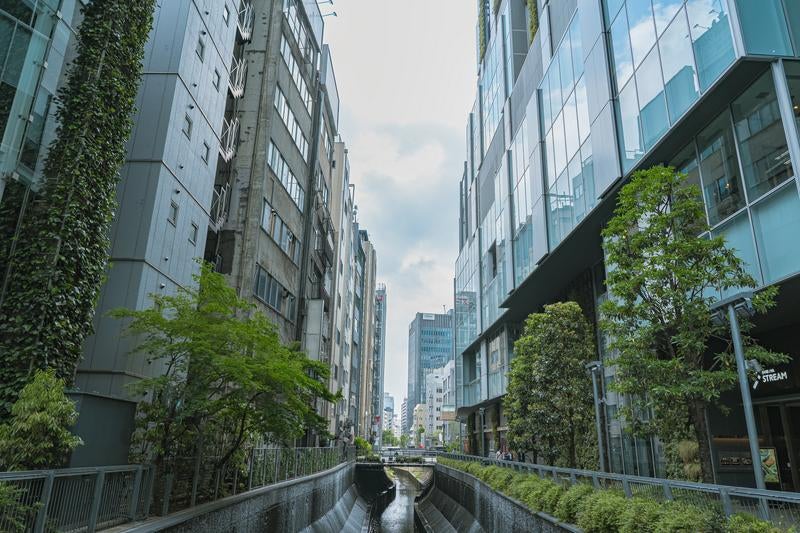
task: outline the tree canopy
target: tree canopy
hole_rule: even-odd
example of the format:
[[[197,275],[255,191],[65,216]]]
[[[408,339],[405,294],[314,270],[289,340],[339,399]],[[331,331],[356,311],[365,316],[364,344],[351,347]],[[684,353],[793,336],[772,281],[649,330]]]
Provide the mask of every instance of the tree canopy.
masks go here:
[[[508,436],[511,447],[520,451],[530,451],[551,464],[570,467],[592,467],[597,464],[593,419],[594,409],[591,379],[585,369],[585,364],[596,357],[592,331],[579,305],[573,301],[546,305],[543,312],[531,314],[526,321],[521,335],[515,344],[509,377],[508,391],[504,399],[504,407],[508,422]]]
[[[230,459],[248,439],[288,442],[300,437],[310,428],[324,434],[325,420],[314,410],[315,400],[334,401],[338,398],[327,389],[328,367],[321,362],[309,360],[297,347],[284,345],[269,319],[242,298],[206,263],[196,277],[197,289],[183,289],[173,296],[153,295],[154,307],[144,310],[116,310],[114,316],[129,321],[128,332],[139,337],[138,351],[146,356],[151,363],[162,365],[163,371],[158,376],[139,381],[132,389],[146,395],[146,401],[140,404],[136,438],[141,455],[160,464],[204,442],[213,446],[212,452],[220,466]]]
[[[614,386],[617,391],[627,394],[632,402],[619,411],[634,432],[657,435],[668,443],[692,438],[698,443],[703,478],[708,482],[713,478],[705,409],[736,382],[728,322],[712,320],[712,306],[719,297],[719,291],[733,292],[741,288],[756,288],[757,282],[748,272],[745,264],[720,236],[710,236],[699,188],[686,182],[686,176],[669,167],[658,166],[634,173],[630,182],[622,188],[614,215],[603,232],[607,266],[607,285],[610,297],[602,307],[602,327],[609,339],[609,347],[618,369]],[[747,356],[769,365],[785,361],[785,356],[759,347],[747,333],[753,326],[747,317],[741,317]],[[776,290],[770,287],[756,295],[753,302],[756,311],[764,312],[773,305]],[[719,353],[707,355],[709,341],[721,341]]]

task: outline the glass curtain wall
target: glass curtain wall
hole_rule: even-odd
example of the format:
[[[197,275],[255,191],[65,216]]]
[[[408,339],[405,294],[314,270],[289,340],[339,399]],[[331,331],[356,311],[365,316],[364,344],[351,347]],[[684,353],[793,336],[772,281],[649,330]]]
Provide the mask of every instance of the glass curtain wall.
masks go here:
[[[618,96],[617,109],[621,155],[624,172],[630,171],[641,158],[711,85],[733,61],[735,56],[726,2],[722,0],[604,0],[613,66],[613,78],[615,90]]]

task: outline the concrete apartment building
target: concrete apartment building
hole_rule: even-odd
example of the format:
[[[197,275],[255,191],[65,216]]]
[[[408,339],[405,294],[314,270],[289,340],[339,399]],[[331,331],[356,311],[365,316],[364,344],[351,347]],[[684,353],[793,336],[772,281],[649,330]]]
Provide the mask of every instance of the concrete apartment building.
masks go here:
[[[502,408],[513,344],[525,317],[545,304],[569,298],[579,302],[588,316],[597,319],[597,305],[607,298],[601,230],[612,214],[619,188],[634,171],[660,163],[674,165],[702,189],[706,214],[714,235],[723,235],[762,286],[779,285],[781,294],[777,307],[761,320],[755,336],[764,346],[790,354],[794,361],[774,371],[780,377],[753,392],[761,444],[776,448],[781,480],[767,488],[800,490],[798,423],[800,419],[800,352],[797,347],[800,260],[796,237],[800,228],[800,198],[795,168],[800,164],[800,60],[800,4],[792,0],[753,2],[746,0],[527,0],[504,0],[491,6],[482,0],[477,61],[476,101],[467,121],[467,156],[461,180],[460,254],[455,266],[455,327],[459,417],[475,430],[467,437],[472,453],[489,452],[496,446],[491,431],[497,426],[502,447],[505,443],[506,423]],[[633,438],[621,428],[615,413],[622,399],[607,389],[614,378],[613,365],[605,365],[605,429],[612,470],[629,474],[664,475],[663,452],[657,439]],[[715,475],[718,483],[753,485],[752,471],[726,458],[747,456],[747,443],[739,392],[730,392],[721,399],[730,411],[709,413]],[[529,35],[531,6],[538,15],[538,31]],[[599,357],[608,357],[600,342]]]
[[[443,391],[445,377],[444,368],[438,368],[425,375],[425,407],[426,419],[424,440],[427,447],[439,445],[444,442],[444,430],[442,417],[442,413],[444,404]]]
[[[357,434],[368,441],[374,438],[372,434],[372,421],[375,414],[372,401],[374,384],[373,377],[375,370],[374,350],[375,338],[375,299],[377,268],[377,254],[366,230],[360,230],[359,234],[362,252],[364,257],[363,288],[359,297],[361,301],[360,310],[362,323],[361,328],[361,345],[362,360],[360,376],[360,394],[358,400]]]
[[[453,315],[452,310],[446,314],[426,313],[417,313],[414,319],[409,326],[408,355],[408,396],[409,408],[413,409],[414,405],[426,403],[426,375],[444,366],[447,361],[452,358],[453,343],[452,338],[452,321]]]
[[[373,361],[372,394],[372,401],[373,425],[372,434],[380,446],[381,443],[381,431],[380,420],[376,418],[383,412],[384,379],[385,363],[386,323],[387,315],[387,289],[385,284],[379,283],[376,287],[374,299],[374,328],[372,357]]]

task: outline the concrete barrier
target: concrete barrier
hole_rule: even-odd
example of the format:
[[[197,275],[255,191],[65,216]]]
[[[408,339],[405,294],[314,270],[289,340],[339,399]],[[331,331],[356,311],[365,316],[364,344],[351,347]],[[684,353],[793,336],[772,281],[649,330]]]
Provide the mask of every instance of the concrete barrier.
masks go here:
[[[493,532],[579,533],[581,530],[570,524],[566,524],[545,513],[534,513],[519,502],[495,491],[476,477],[461,471],[437,464],[434,471],[434,486],[427,496],[416,505],[421,522],[427,531]]]
[[[194,533],[216,531],[234,531],[238,533],[255,533],[279,531],[325,533],[351,532],[359,533],[367,516],[367,506],[359,496],[355,484],[355,463],[350,462],[313,475],[264,487],[185,510],[162,518],[154,519],[116,531],[125,531],[129,533],[141,533],[157,531],[167,531],[175,533]]]

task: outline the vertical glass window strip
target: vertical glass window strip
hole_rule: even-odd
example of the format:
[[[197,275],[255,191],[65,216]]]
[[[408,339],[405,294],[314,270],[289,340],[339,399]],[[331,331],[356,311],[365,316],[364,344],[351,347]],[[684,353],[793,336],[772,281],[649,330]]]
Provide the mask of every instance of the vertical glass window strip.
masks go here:
[[[704,130],[699,134],[697,140],[704,189],[710,224],[714,225],[733,214],[744,206],[745,202],[733,137],[730,126],[730,115],[726,112],[720,115]]]
[[[589,138],[581,148],[581,173],[583,180],[585,203],[587,212],[591,211],[597,204],[597,195],[594,176],[591,141]]]
[[[617,14],[620,10],[624,4],[624,0],[603,0],[604,7],[605,9],[606,19],[609,23],[614,20]]]
[[[300,127],[292,110],[289,106],[286,97],[279,87],[276,88],[274,105],[291,136],[295,145],[305,161],[308,161],[308,142]]]
[[[572,54],[572,62],[575,79],[580,78],[584,71],[583,55],[582,40],[581,41],[579,11],[575,16],[571,24],[569,29]]]
[[[748,273],[754,277],[759,284],[761,283],[761,278],[758,259],[753,241],[753,234],[751,230],[750,219],[747,212],[743,212],[714,230],[711,234],[715,237],[722,235],[725,239],[727,246],[733,249],[738,257],[745,263],[745,268]],[[741,291],[741,288],[731,288],[722,292],[722,297],[724,298]]]
[[[309,115],[312,113],[313,103],[312,97],[302,73],[301,69],[295,58],[290,45],[284,34],[281,37],[281,53],[283,60],[289,71],[295,86],[299,93]]]
[[[642,156],[643,150],[640,127],[639,106],[638,106],[635,83],[632,81],[619,93],[618,110],[618,123],[621,130],[619,133],[620,138],[623,172],[628,172]]]
[[[581,143],[585,142],[590,133],[590,119],[585,81],[582,76],[576,85],[575,93],[577,109],[579,134]]]
[[[575,92],[567,100],[563,107],[566,145],[566,153],[567,159],[571,159],[578,149],[580,145],[579,125]]]
[[[641,128],[645,150],[651,148],[669,127],[669,123],[663,89],[658,51],[654,48],[642,63],[636,74],[636,82],[641,112],[640,111]]]
[[[696,188],[699,200],[702,201],[702,187],[694,143],[691,143],[678,153],[678,154],[669,164],[674,167],[676,172],[681,174],[685,174],[685,183]]]
[[[748,198],[752,201],[791,177],[793,171],[771,73],[764,74],[733,102],[732,109],[735,125],[735,131],[741,159],[744,181],[747,188]]]
[[[800,132],[800,62],[794,61],[786,61],[784,64],[789,90],[792,102],[792,107],[798,132]],[[800,12],[800,7],[798,7],[798,12]]]
[[[617,89],[623,87],[633,73],[633,61],[631,52],[630,35],[628,29],[627,14],[622,10],[611,27],[610,33],[611,47],[613,54],[613,58]]]
[[[741,23],[745,47],[748,53],[758,55],[792,55],[792,48],[789,36],[786,17],[781,0],[736,0],[739,16]],[[792,0],[789,3],[798,1]]]
[[[686,4],[690,28],[696,59],[701,90],[707,89],[733,61],[735,57],[730,27],[729,16],[725,0],[687,0]]]
[[[800,201],[796,186],[788,185],[752,208],[755,234],[763,271],[765,283],[771,283],[800,271],[800,249],[797,245],[797,236],[800,231]]]
[[[785,0],[784,3],[788,18],[788,22],[790,29],[791,35],[794,41],[795,55],[800,55],[800,3],[795,0]]]
[[[667,28],[659,41],[663,74],[665,85],[665,92],[669,111],[670,121],[674,123],[699,97],[699,86],[697,80],[689,30],[684,9],[681,10]]]
[[[634,63],[637,67],[643,61],[655,43],[656,39],[652,8],[650,0],[628,0],[626,4],[630,33],[630,39]]]
[[[275,144],[271,141],[268,156],[268,163],[273,172],[298,208],[302,212],[304,208],[304,198],[305,194],[302,187],[292,171],[290,169],[284,158]]]
[[[555,165],[554,171],[558,175],[563,171],[567,162],[567,158],[565,148],[565,139],[563,117],[563,113],[559,113],[555,120],[552,128],[553,136],[554,161]]]

